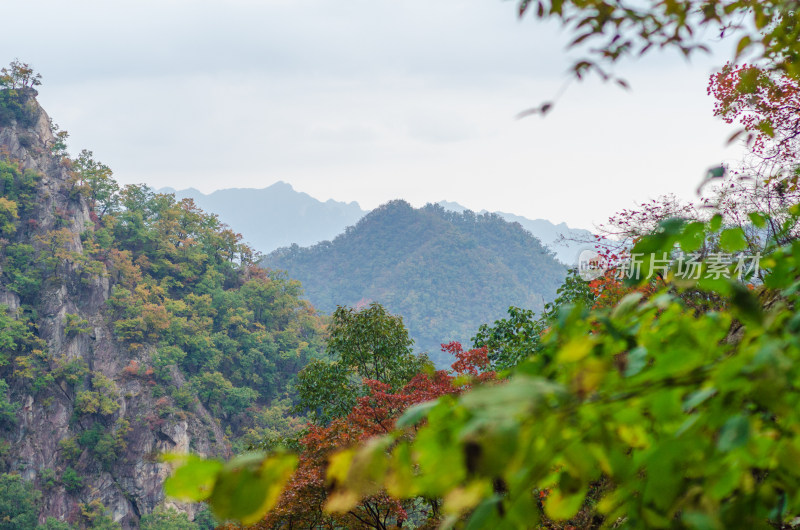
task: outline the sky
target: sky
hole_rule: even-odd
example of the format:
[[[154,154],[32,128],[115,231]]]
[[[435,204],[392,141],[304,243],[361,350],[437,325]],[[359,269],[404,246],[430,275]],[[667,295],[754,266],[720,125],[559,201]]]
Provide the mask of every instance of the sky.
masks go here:
[[[116,0],[3,0],[3,18],[10,21],[0,33],[0,64],[18,58],[33,65],[44,77],[39,99],[54,121],[70,133],[70,151],[91,150],[97,159],[109,165],[120,183],[146,183],[152,187],[197,188],[204,192],[233,187],[261,188],[281,180],[321,200],[357,201],[365,210],[400,197],[418,206],[442,200],[455,201],[475,210],[501,211],[590,229],[616,212],[669,192],[690,200],[709,167],[738,159],[739,150],[725,144],[733,129],[713,116],[713,100],[705,94],[709,75],[728,59],[728,43],[716,44],[713,55],[687,61],[666,53],[620,65],[615,71],[632,85],[630,92],[595,79],[570,84],[568,70],[574,56],[564,51],[570,36],[555,25],[517,17],[512,0]],[[549,115],[516,119],[517,113],[557,96],[567,82],[567,88]]]

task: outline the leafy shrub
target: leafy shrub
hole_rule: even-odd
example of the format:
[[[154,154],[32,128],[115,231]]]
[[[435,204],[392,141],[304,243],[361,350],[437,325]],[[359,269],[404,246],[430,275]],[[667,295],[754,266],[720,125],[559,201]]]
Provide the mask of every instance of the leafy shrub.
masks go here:
[[[83,489],[83,479],[73,467],[67,467],[62,474],[61,478],[61,482],[64,486],[67,492],[72,493],[76,493]]]
[[[140,520],[140,530],[198,530],[198,525],[190,521],[185,513],[179,512],[172,508],[167,509],[161,508],[157,508],[153,513],[144,515]]]

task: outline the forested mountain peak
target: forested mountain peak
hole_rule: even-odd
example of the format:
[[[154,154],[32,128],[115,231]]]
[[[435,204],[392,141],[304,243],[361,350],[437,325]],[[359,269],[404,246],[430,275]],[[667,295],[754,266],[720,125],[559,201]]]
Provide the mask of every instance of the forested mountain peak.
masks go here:
[[[403,316],[418,350],[426,351],[443,366],[450,360],[440,354],[440,344],[455,340],[467,341],[480,324],[493,321],[503,316],[510,304],[540,310],[544,304],[554,298],[556,290],[563,280],[566,270],[540,242],[518,224],[505,221],[496,214],[449,211],[434,203],[415,209],[407,201],[395,200],[379,206],[334,239],[306,248],[295,245],[279,249],[266,256],[263,262],[268,267],[287,271],[290,277],[301,280],[310,301],[321,310],[332,311],[339,305],[356,305],[374,301],[383,304],[393,313]]]

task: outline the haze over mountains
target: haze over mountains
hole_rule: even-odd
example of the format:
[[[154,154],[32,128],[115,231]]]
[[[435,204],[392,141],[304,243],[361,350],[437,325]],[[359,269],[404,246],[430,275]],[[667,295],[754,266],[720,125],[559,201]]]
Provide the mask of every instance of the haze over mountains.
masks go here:
[[[306,246],[325,240],[332,239],[347,227],[355,224],[367,211],[361,209],[357,202],[320,201],[303,192],[295,191],[290,184],[280,181],[262,189],[236,188],[218,190],[209,194],[204,194],[198,190],[191,188],[177,191],[171,188],[161,188],[160,193],[174,193],[177,199],[192,198],[201,209],[218,214],[221,221],[243,235],[244,239],[258,251],[266,253],[278,248],[295,244]]]
[[[297,191],[288,183],[280,181],[263,189],[243,188],[223,189],[207,194],[192,188],[181,190],[163,188],[158,191],[165,193],[174,193],[177,199],[192,198],[201,209],[218,214],[221,221],[243,235],[244,240],[263,253],[269,253],[278,248],[292,245],[307,246],[334,238],[369,212],[361,208],[357,202],[319,201],[306,193]],[[532,219],[506,212],[493,212],[509,222],[518,222],[555,253],[557,259],[566,264],[574,264],[579,251],[586,246],[582,241],[592,240],[592,233],[587,230],[571,228],[564,223],[556,224],[544,219]],[[455,202],[441,201],[437,203],[447,210],[460,213],[468,209]],[[484,209],[479,214],[489,213]]]

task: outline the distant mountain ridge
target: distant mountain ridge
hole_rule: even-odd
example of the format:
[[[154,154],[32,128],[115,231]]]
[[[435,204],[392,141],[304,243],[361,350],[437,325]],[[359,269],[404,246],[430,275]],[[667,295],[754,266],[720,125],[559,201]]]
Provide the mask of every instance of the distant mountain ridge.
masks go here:
[[[402,315],[419,349],[429,352],[441,366],[449,362],[439,356],[439,344],[453,340],[468,342],[481,323],[489,323],[504,316],[510,304],[540,311],[546,302],[552,301],[567,269],[529,232],[516,223],[510,223],[495,214],[456,213],[433,203],[417,209],[404,201],[396,199],[374,210],[334,239],[306,248],[295,245],[277,250],[265,256],[262,263],[269,268],[286,270],[291,278],[300,280],[308,298],[317,309],[330,312],[338,305],[356,305],[372,301],[381,302],[390,312]]]
[[[158,192],[175,194],[177,199],[192,198],[201,209],[217,213],[221,220],[243,236],[246,241],[257,250],[266,253],[294,244],[308,246],[334,238],[369,212],[361,208],[357,202],[321,201],[306,193],[297,191],[288,183],[279,181],[266,188],[235,188],[223,189],[207,194],[192,188],[177,191],[171,188],[162,188]],[[566,223],[555,224],[545,219],[531,219],[507,212],[493,212],[509,222],[517,222],[553,251],[561,262],[570,265],[575,264],[579,251],[587,246],[579,241],[592,241],[593,234],[587,230],[570,228]],[[469,209],[455,202],[438,201],[445,210],[461,213]],[[490,213],[482,209],[478,214]]]
[[[245,241],[257,250],[266,253],[278,248],[295,244],[305,246],[332,239],[348,227],[354,224],[367,213],[357,202],[320,201],[303,192],[296,191],[289,183],[279,181],[265,188],[233,188],[217,190],[207,195],[193,188],[177,190],[170,188],[160,188],[159,193],[173,193],[177,199],[192,198],[201,209],[216,213],[220,219],[235,231],[242,234]]]
[[[531,219],[511,213],[497,211],[493,212],[509,222],[517,222],[524,228],[530,232],[552,251],[561,262],[571,266],[575,264],[581,250],[591,247],[589,242],[593,241],[594,234],[588,230],[571,228],[564,222],[556,224],[544,219]],[[440,201],[436,203],[448,210],[461,213],[469,209],[455,202],[445,201]],[[479,214],[490,213],[486,210],[480,210]]]

